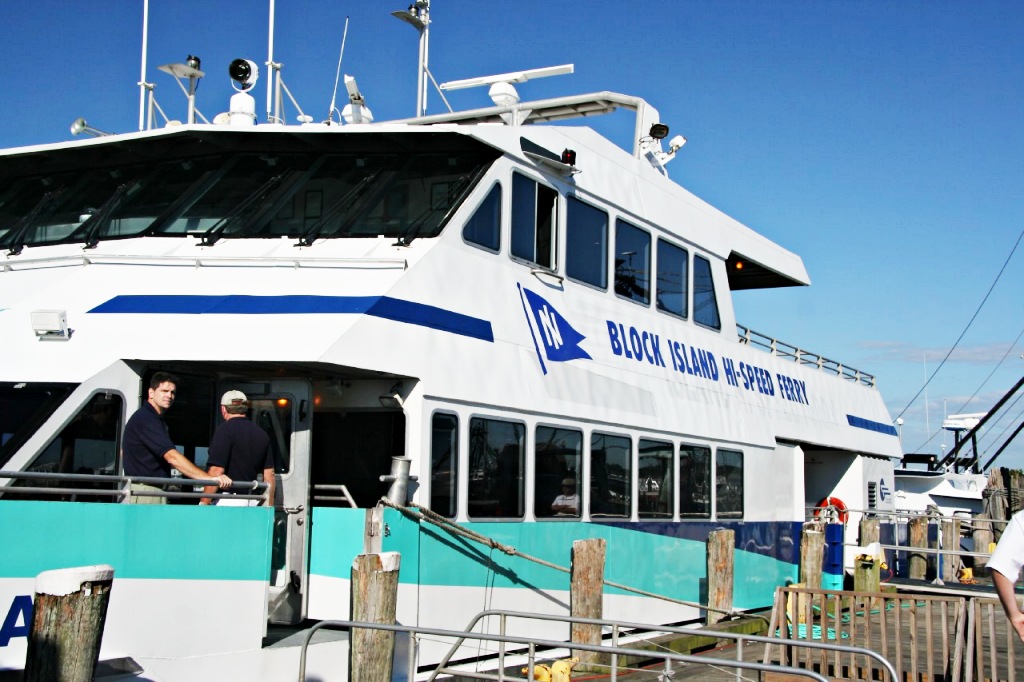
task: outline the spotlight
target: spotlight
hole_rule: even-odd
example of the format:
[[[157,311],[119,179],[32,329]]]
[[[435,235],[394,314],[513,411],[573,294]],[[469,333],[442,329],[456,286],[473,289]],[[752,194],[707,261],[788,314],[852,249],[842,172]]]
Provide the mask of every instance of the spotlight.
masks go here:
[[[649,131],[649,135],[656,140],[660,140],[666,138],[669,133],[669,129],[668,125],[661,123],[653,123]]]
[[[233,82],[232,84],[235,89],[240,92],[244,92],[251,89],[255,84],[258,78],[259,73],[257,64],[251,60],[241,59],[234,59],[229,66],[229,76]]]

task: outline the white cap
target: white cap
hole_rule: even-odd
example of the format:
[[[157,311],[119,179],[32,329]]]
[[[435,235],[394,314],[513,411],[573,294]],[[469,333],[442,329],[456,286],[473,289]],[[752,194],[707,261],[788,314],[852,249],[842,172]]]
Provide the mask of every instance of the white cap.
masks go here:
[[[221,405],[227,407],[245,405],[247,402],[247,397],[243,392],[236,390],[226,391],[221,400]]]

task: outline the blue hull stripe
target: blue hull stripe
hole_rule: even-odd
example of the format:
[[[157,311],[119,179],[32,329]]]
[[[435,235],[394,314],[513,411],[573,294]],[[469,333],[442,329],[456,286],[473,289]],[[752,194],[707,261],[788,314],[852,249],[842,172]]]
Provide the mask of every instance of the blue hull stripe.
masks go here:
[[[318,296],[306,295],[272,296],[227,295],[219,296],[188,295],[118,295],[92,309],[88,313],[115,314],[209,314],[232,315],[289,314],[363,314],[466,336],[490,342],[494,340],[491,325],[488,321],[432,306],[384,296]]]
[[[882,423],[851,415],[847,415],[847,419],[850,426],[864,429],[888,435],[895,436],[899,435],[896,428],[890,424]]]

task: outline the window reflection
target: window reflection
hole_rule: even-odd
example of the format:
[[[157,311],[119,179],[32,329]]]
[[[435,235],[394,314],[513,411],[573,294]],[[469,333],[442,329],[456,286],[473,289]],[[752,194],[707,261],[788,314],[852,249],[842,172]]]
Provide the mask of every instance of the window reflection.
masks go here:
[[[680,448],[679,465],[680,496],[679,501],[681,518],[711,518],[711,491],[710,487],[711,473],[711,454],[709,448],[683,444]]]
[[[630,517],[631,512],[631,492],[632,488],[631,465],[631,440],[627,437],[595,433],[591,437],[591,458],[590,512],[592,516]]]
[[[525,509],[524,472],[525,427],[522,423],[482,418],[473,418],[470,423],[469,486],[469,513],[470,517],[523,518]]]
[[[640,518],[671,518],[673,514],[673,448],[671,443],[643,439],[639,441],[638,487],[638,506]]]

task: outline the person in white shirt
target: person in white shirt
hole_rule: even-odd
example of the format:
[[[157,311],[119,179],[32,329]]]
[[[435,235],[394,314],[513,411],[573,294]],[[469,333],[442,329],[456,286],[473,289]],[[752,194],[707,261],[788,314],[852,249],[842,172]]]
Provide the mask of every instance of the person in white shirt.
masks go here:
[[[1005,528],[996,548],[987,564],[1001,604],[1010,624],[1014,628],[1020,639],[1024,642],[1024,615],[1019,606],[1014,588],[1024,562],[1024,510],[1013,515]]]
[[[576,482],[574,478],[565,478],[562,482],[561,487],[562,493],[556,497],[551,507],[553,512],[557,515],[564,515],[579,516],[579,496],[576,491]]]

